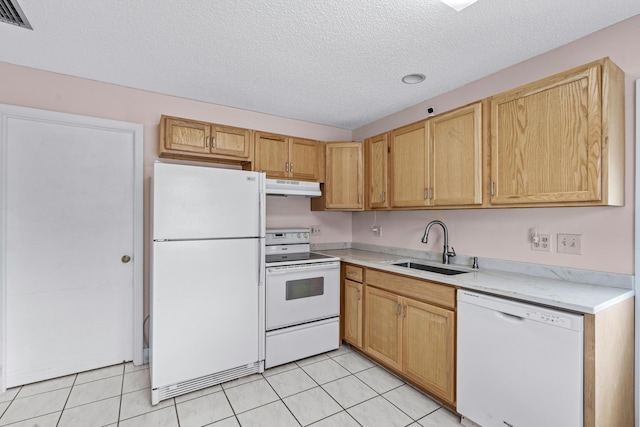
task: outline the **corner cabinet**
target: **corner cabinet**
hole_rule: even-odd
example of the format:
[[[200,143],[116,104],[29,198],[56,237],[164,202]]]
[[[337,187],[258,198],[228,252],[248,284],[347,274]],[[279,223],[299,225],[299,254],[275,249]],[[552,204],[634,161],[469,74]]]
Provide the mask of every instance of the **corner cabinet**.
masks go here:
[[[455,358],[456,304],[454,287],[367,268],[365,284],[364,339],[364,352],[400,374],[429,393],[455,408]]]
[[[443,114],[418,123],[394,130],[391,135],[390,150],[391,180],[391,206],[399,208],[442,206],[473,206],[482,204],[482,170],[483,124],[483,103],[479,102]]]
[[[167,116],[162,116],[160,124],[160,157],[192,159],[196,160],[213,161],[224,163],[238,163],[251,162],[253,153],[251,139],[251,130],[198,121]]]
[[[355,211],[364,209],[363,142],[325,142],[325,148],[326,161],[325,182],[322,197],[312,199],[312,210],[346,210]]]
[[[318,181],[320,176],[320,157],[319,153],[321,145],[318,141],[261,132],[255,132],[255,149],[256,149],[254,170],[265,172],[268,178],[279,178],[312,181]]]
[[[490,99],[491,111],[491,205],[565,205],[569,206],[592,205],[624,205],[624,73],[607,58],[600,60],[495,96]]]

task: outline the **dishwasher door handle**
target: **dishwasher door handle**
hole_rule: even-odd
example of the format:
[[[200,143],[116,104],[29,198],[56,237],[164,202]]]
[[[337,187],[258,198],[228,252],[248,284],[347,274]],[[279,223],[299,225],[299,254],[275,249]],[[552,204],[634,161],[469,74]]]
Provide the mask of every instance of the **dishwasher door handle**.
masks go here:
[[[518,323],[524,322],[525,318],[515,315],[503,312],[497,311],[495,311],[496,315],[500,318],[506,321]]]

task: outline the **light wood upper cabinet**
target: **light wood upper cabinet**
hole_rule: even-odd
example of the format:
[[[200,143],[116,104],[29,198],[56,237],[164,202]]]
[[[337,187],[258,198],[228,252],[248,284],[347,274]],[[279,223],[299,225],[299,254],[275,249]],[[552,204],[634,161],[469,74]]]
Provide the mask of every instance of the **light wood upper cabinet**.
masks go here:
[[[491,98],[491,205],[522,205],[624,205],[624,73],[606,58],[495,96]]]
[[[363,144],[358,142],[326,142],[326,173],[324,191],[323,197],[325,209],[349,210],[362,210],[364,207],[363,194],[364,190],[363,159]]]
[[[248,162],[252,159],[251,131],[247,129],[225,126],[199,121],[166,116],[162,116],[160,126],[160,157],[166,157],[193,158],[199,160],[203,160],[227,162],[231,161]]]
[[[255,170],[265,172],[268,178],[283,178],[288,177],[289,173],[288,163],[289,159],[289,142],[286,136],[256,132],[254,137],[256,154],[255,159]]]
[[[251,134],[248,129],[244,129],[226,126],[212,125],[211,146],[211,153],[248,159],[251,151]]]
[[[318,155],[320,144],[316,141],[298,138],[290,138],[289,147],[289,151],[290,173],[292,178],[313,181],[318,181],[319,169]]]
[[[319,151],[321,144],[317,141],[260,132],[256,132],[254,137],[256,153],[255,158],[256,162],[254,169],[265,172],[268,178],[284,178],[300,180],[315,181],[319,180]]]
[[[482,103],[476,103],[432,118],[427,121],[428,127],[429,165],[429,197],[432,205],[449,205],[453,206],[482,204],[482,184],[483,108]]]
[[[210,151],[209,144],[211,132],[211,125],[207,123],[171,117],[162,117],[161,130],[164,131],[164,140],[161,149],[189,152],[193,153],[208,154]]]
[[[420,122],[392,131],[390,141],[390,194],[392,207],[421,207],[429,205],[428,192],[428,172],[427,168],[428,162],[428,153],[426,139],[426,122]]]
[[[483,128],[482,103],[478,102],[420,122],[394,130],[391,135],[390,150],[391,178],[391,206],[400,208],[415,207],[478,205],[482,204],[482,162]]]
[[[389,208],[388,187],[388,155],[389,149],[388,132],[365,140],[365,185],[366,207],[372,209],[385,208]]]

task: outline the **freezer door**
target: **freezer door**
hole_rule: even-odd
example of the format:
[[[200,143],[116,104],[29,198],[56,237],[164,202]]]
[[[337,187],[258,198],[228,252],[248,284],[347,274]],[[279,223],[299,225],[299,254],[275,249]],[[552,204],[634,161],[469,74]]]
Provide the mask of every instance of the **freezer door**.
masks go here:
[[[264,237],[264,174],[256,172],[163,163],[157,162],[154,164],[153,189],[153,240],[255,237]]]
[[[260,261],[260,246],[264,244],[264,239],[233,239],[224,240],[154,242],[152,259],[150,337],[151,386],[155,388],[167,386],[238,367],[259,361],[264,353],[264,298],[264,286],[260,286],[261,271],[263,267]]]

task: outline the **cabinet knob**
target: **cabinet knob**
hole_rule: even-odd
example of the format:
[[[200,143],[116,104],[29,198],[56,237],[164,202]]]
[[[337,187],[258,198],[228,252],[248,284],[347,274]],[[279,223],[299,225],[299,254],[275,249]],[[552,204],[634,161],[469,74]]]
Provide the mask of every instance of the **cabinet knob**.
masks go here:
[[[131,259],[132,258],[128,255],[123,255],[121,258],[122,263],[129,263]]]

